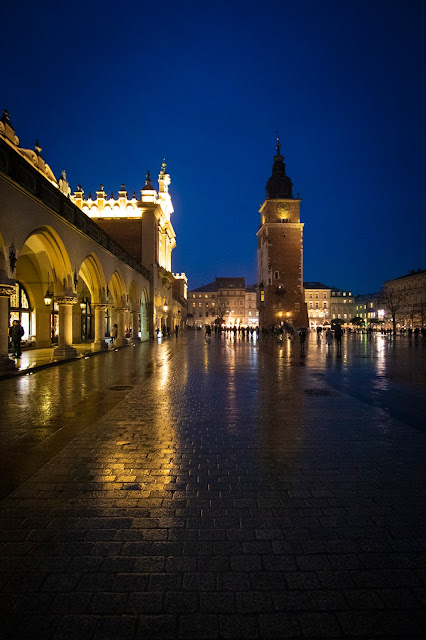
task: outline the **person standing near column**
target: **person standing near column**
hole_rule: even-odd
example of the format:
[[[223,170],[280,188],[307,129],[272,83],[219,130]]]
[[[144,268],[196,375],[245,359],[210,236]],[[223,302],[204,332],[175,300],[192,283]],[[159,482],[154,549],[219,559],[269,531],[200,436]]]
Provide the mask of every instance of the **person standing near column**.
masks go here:
[[[22,354],[21,349],[21,339],[24,334],[24,330],[19,321],[15,319],[12,324],[9,330],[9,334],[12,342],[13,357],[20,358]]]

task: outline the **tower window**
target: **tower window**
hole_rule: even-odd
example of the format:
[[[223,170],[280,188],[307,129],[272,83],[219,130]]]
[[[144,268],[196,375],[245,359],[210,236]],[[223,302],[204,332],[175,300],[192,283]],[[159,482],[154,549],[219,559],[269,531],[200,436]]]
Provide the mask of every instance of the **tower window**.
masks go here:
[[[275,271],[274,274],[274,278],[277,279],[279,278],[279,271]]]

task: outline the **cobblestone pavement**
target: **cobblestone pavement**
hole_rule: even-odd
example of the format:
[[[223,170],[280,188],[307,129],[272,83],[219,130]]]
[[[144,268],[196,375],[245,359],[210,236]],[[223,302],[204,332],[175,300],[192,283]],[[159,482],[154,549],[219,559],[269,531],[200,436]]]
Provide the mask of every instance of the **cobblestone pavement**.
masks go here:
[[[213,338],[207,343],[200,334],[188,333],[174,349],[161,345],[141,346],[158,363],[153,373],[138,381],[138,375],[131,376],[131,390],[116,404],[74,434],[67,444],[1,502],[0,601],[3,616],[2,637],[59,639],[182,638],[259,638],[424,637],[426,630],[425,434],[416,422],[424,392],[422,345],[413,348],[357,338],[345,340],[341,358],[311,337],[303,358],[298,345]],[[391,388],[407,401],[408,422],[396,419],[385,395]],[[372,381],[373,390],[357,382],[357,374]]]

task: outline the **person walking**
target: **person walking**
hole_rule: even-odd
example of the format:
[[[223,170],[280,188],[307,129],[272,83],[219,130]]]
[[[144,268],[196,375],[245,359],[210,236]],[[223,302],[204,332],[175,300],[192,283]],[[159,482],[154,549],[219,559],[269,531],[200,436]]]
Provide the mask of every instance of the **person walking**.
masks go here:
[[[326,339],[327,346],[330,347],[332,343],[333,339],[333,334],[330,328],[328,328],[325,335]]]
[[[118,333],[118,324],[114,324],[110,332],[111,344],[112,345],[117,337]]]
[[[25,332],[18,319],[14,319],[12,325],[9,330],[9,335],[11,339],[12,345],[12,349],[13,357],[20,358],[22,354],[21,349],[21,339]]]
[[[299,336],[301,348],[301,353],[304,354],[304,350],[306,337],[306,331],[303,327],[299,332]]]
[[[343,332],[342,328],[340,324],[336,324],[334,332],[337,345],[337,351],[339,352],[341,351],[342,339]]]

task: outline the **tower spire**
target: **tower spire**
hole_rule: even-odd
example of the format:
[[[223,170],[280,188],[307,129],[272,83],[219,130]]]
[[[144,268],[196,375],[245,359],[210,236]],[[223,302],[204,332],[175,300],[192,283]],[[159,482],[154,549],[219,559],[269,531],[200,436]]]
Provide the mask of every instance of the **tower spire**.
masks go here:
[[[281,144],[279,136],[277,134],[276,151],[276,156],[275,154],[272,170],[272,174],[267,183],[266,188],[266,199],[293,199],[292,190],[292,180],[286,175],[284,159],[283,155],[281,155]]]

